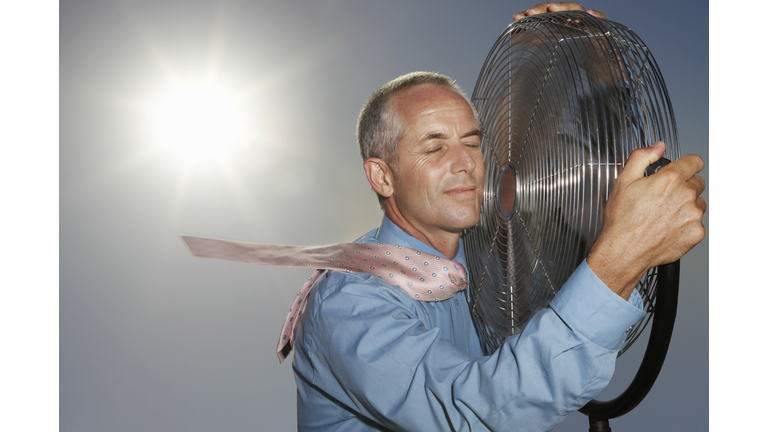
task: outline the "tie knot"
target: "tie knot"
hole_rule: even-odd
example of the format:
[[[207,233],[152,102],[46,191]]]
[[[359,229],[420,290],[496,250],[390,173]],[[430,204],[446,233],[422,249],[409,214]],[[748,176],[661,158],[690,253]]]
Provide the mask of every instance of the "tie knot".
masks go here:
[[[449,273],[449,277],[452,283],[457,286],[461,290],[467,287],[468,283],[467,273],[463,265],[459,263],[455,263],[453,267],[457,270],[458,274]]]
[[[457,262],[435,255],[403,246],[388,244],[360,244],[352,243],[353,247],[363,247],[365,253],[361,254],[362,259],[371,259],[374,264],[362,269],[358,268],[357,271],[369,273],[377,276],[389,284],[402,288],[416,301],[439,301],[448,299],[454,296],[457,292],[466,288],[468,284],[467,274],[464,266]]]

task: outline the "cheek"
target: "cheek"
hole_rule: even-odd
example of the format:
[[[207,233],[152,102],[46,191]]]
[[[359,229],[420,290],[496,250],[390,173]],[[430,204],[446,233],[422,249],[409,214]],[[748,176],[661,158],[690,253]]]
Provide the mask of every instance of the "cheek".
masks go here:
[[[438,192],[442,183],[448,172],[448,170],[438,165],[432,164],[425,160],[419,160],[409,167],[411,175],[408,176],[408,186],[424,192],[421,193],[432,194]]]
[[[484,164],[484,160],[481,152],[479,155],[474,158],[475,159],[476,167],[476,171],[479,171],[479,177],[483,180],[485,175]]]

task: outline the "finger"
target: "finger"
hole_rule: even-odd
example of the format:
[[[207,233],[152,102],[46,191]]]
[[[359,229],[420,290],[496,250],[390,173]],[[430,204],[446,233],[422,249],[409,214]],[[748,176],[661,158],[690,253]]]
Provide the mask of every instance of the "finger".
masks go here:
[[[516,21],[527,16],[530,16],[543,13],[551,12],[574,11],[584,11],[590,13],[594,16],[601,18],[605,18],[605,16],[602,12],[593,10],[587,11],[579,2],[546,2],[535,5],[527,10],[514,15],[513,18]]]
[[[599,11],[589,9],[591,10],[586,10],[586,12],[598,18],[606,19],[606,18],[605,14]]]
[[[689,181],[704,168],[704,162],[698,155],[688,154],[664,167],[665,169],[672,170],[676,170],[680,172],[684,180]]]
[[[707,208],[707,204],[705,199],[701,197],[698,197],[696,203],[696,205],[703,211],[701,212],[706,212]]]
[[[554,3],[550,3],[547,9],[548,12],[575,11],[573,10],[585,11],[585,8],[580,4],[576,2],[556,2]]]
[[[703,217],[706,210],[706,202],[700,197],[696,202],[694,207],[692,207],[693,210],[689,213],[690,221],[687,225],[688,227],[687,240],[689,245],[683,253],[687,253],[688,250],[703,240],[706,234],[706,230],[702,222]]]
[[[660,159],[666,149],[665,142],[659,141],[651,146],[634,150],[626,162],[623,169],[616,180],[617,183],[624,182],[631,182],[640,178],[644,177],[646,168],[653,163]]]
[[[529,16],[550,12],[573,10],[584,10],[584,8],[579,4],[575,2],[545,2],[537,4],[530,8],[513,16],[513,19],[516,21],[524,17]]]
[[[538,14],[546,12],[551,2],[545,2],[547,3],[542,3],[535,5],[532,7],[513,16],[514,20],[516,21],[524,17]]]
[[[688,180],[689,185],[697,192],[697,197],[701,195],[705,189],[706,188],[706,184],[704,180],[699,176],[697,175],[692,177],[692,178]]]

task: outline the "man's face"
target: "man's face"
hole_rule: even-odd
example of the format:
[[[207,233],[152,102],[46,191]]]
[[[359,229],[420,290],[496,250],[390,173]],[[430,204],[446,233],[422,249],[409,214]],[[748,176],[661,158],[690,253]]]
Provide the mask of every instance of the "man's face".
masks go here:
[[[478,125],[468,104],[461,96],[452,91],[432,85],[422,85],[397,93],[392,100],[392,106],[403,120],[406,132],[397,145],[393,202],[397,210],[413,227],[426,236],[456,233],[477,223],[479,219],[484,179],[484,166],[480,146],[481,139]]]

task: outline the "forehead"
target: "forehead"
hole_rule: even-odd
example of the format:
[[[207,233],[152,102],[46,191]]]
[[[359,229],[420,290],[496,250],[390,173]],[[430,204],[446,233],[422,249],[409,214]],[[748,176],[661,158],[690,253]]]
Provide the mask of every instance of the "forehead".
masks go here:
[[[477,127],[473,112],[466,100],[461,95],[450,89],[431,84],[421,84],[398,92],[392,99],[392,107],[398,114],[406,125],[431,117],[442,117],[468,120],[467,117],[471,118],[472,125],[467,125],[473,128]]]

